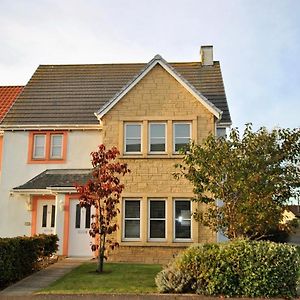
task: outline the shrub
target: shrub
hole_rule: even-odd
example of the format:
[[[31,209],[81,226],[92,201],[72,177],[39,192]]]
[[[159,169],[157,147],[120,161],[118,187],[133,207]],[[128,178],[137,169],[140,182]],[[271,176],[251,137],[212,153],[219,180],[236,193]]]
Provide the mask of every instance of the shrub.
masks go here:
[[[186,250],[173,261],[171,265],[164,269],[161,273],[157,275],[156,281],[159,291],[164,292],[183,292],[178,290],[179,285],[185,287],[185,292],[195,292],[199,294],[210,295],[238,296],[251,297],[292,297],[296,295],[297,274],[299,267],[299,256],[295,247],[289,245],[263,241],[236,240],[231,242],[220,244],[206,244],[194,245]],[[172,273],[177,275],[172,276]]]
[[[58,239],[57,235],[35,235],[37,236],[29,237],[0,238],[0,288],[12,282],[19,280],[33,272],[35,270],[38,260],[53,254],[57,251],[58,247],[57,243]]]

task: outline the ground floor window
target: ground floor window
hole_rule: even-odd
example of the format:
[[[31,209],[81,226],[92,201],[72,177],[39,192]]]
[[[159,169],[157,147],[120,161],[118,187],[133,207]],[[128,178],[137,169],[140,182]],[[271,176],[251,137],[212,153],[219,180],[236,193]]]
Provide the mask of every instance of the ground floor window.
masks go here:
[[[166,202],[165,200],[157,199],[150,199],[149,202],[149,239],[156,239],[160,240],[166,238]]]
[[[124,227],[123,234],[123,238],[129,240],[139,240],[140,238],[140,227],[141,209],[140,200],[138,199],[125,199],[124,202],[124,216],[123,229]]]
[[[174,225],[175,229],[174,236],[175,240],[180,240],[191,239],[191,201],[189,200],[177,199],[174,202]]]

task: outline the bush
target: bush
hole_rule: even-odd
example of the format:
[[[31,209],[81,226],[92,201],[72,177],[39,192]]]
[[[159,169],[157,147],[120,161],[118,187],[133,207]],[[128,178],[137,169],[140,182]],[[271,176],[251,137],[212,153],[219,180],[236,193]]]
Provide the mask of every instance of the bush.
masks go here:
[[[19,280],[33,272],[36,268],[38,260],[50,256],[56,252],[58,248],[58,239],[57,235],[35,235],[37,236],[29,237],[0,238],[0,288],[12,282]]]
[[[299,256],[295,247],[290,245],[282,244],[278,244],[266,241],[259,241],[237,240],[231,242],[219,244],[203,244],[191,246],[175,259],[170,265],[157,275],[156,279],[156,283],[160,292],[195,292],[199,294],[210,295],[238,296],[251,297],[291,297],[296,296],[296,292],[297,276],[299,268]],[[177,287],[185,287],[180,289]]]

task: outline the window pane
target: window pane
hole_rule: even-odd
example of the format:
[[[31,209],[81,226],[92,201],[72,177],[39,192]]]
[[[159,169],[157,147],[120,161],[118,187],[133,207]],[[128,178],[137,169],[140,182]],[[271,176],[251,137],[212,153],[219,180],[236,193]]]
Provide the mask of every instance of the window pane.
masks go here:
[[[176,239],[181,238],[186,239],[191,238],[191,221],[189,220],[185,220],[179,221],[181,220],[176,220],[175,223],[175,237]]]
[[[57,146],[61,147],[62,143],[62,135],[52,135],[52,146]]]
[[[126,152],[141,152],[141,140],[139,139],[132,139],[128,140],[127,138],[126,143]]]
[[[177,219],[181,217],[183,219],[190,219],[191,217],[191,211],[190,206],[191,202],[189,201],[175,201],[175,218]]]
[[[157,151],[158,152],[164,152],[165,150],[165,139],[163,138],[151,138],[150,145],[150,151],[153,152]]]
[[[141,152],[141,125],[137,124],[125,124],[125,152]]]
[[[51,157],[60,158],[62,157],[62,135],[51,135]]]
[[[191,203],[192,202],[183,200],[184,201],[175,201],[175,238],[190,239],[191,237]]]
[[[175,124],[174,127],[175,130],[174,135],[176,138],[179,137],[190,137],[190,124]]]
[[[150,151],[153,152],[164,152],[165,150],[165,124],[150,124]]]
[[[51,227],[53,228],[55,225],[55,205],[52,205],[51,218]]]
[[[87,207],[86,208],[86,217],[85,224],[85,228],[90,228],[91,222],[91,207],[89,206]]]
[[[165,238],[165,220],[150,220],[150,238]]]
[[[140,221],[138,220],[125,220],[125,238],[140,238]]]
[[[47,227],[47,205],[45,205],[43,206],[42,221],[42,227]]]
[[[187,148],[190,141],[190,139],[188,138],[176,138],[175,141],[175,151],[177,152],[181,149],[185,149]]]
[[[150,124],[150,137],[163,138],[165,137],[165,124]]]
[[[150,218],[165,218],[165,201],[150,201]]]
[[[141,125],[135,124],[126,124],[126,138],[140,138],[141,136]]]
[[[76,215],[75,224],[75,228],[80,228],[81,216],[81,208],[79,204],[77,204],[76,207]]]
[[[125,218],[140,218],[140,201],[125,201]]]
[[[44,158],[45,156],[45,135],[35,135],[34,138],[34,144],[33,157],[36,158]]]
[[[226,137],[226,128],[217,128],[217,137]]]

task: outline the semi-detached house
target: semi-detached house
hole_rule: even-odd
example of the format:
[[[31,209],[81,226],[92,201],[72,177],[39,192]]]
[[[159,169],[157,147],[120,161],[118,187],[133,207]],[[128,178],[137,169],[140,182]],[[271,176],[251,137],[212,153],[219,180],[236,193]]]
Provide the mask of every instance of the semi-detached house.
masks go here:
[[[217,241],[217,235],[191,219],[191,213],[197,204],[190,201],[193,194],[191,185],[183,180],[176,181],[173,177],[174,167],[183,158],[177,151],[191,140],[200,143],[209,133],[222,134],[231,123],[219,62],[213,60],[213,46],[201,46],[199,62],[184,62],[168,63],[158,54],[148,64],[138,63],[80,65],[43,65],[39,66],[0,125],[3,131],[2,168],[0,195],[0,236],[31,235],[41,233],[56,233],[59,237],[59,254],[73,256],[91,255],[89,243],[90,210],[79,206],[74,183],[83,183],[88,179],[91,166],[89,154],[102,142],[108,147],[117,146],[121,153],[120,160],[128,164],[132,172],[122,179],[125,185],[118,218],[119,230],[115,236],[121,246],[112,253],[111,259],[117,261],[165,262],[180,250],[194,242]]]

